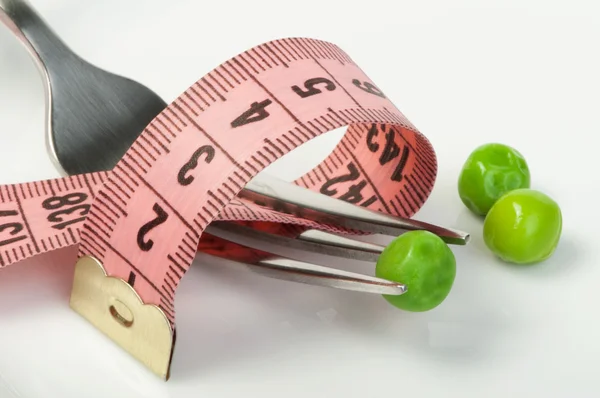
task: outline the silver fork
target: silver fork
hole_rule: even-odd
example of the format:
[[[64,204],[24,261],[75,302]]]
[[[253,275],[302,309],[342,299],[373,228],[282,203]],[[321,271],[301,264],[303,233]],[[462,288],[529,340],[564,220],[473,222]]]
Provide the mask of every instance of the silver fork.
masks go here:
[[[51,158],[61,173],[70,175],[90,172],[111,170],[125,152],[154,117],[166,107],[167,103],[150,89],[134,81],[105,71],[89,63],[70,50],[25,0],[0,0],[0,20],[13,31],[29,51],[42,75],[46,94],[46,144]]]
[[[41,67],[48,89],[47,106],[49,152],[60,168],[70,175],[111,169],[152,119],[168,105],[153,92],[137,83],[102,71],[90,65],[71,52],[23,0],[0,0],[0,17],[19,35]],[[246,185],[239,194],[239,199],[267,208],[276,208],[303,218],[366,232],[394,237],[411,230],[427,230],[434,233],[450,244],[465,245],[470,238],[467,233],[417,221],[380,213],[314,192],[265,174],[261,173]],[[375,262],[384,247],[324,231],[308,230],[294,238],[261,231],[234,223],[214,222],[208,226],[206,232],[240,247],[260,250],[268,244],[339,257]],[[404,284],[361,274],[344,271],[281,256],[266,251],[264,256],[249,261],[236,261],[226,252],[215,255],[230,259],[234,263],[273,278],[329,287],[379,294],[400,295],[408,290]],[[119,133],[108,133],[111,129]]]
[[[336,199],[315,192],[262,173],[249,182],[239,195],[240,200],[251,202],[263,207],[282,209],[287,213],[295,214],[306,219],[347,227],[355,230],[394,237],[411,230],[427,230],[437,235],[448,244],[466,245],[471,237],[467,233],[414,220],[397,217],[377,212]],[[383,250],[383,246],[328,232],[310,229],[293,238],[256,230],[239,224],[224,222],[213,222],[206,228],[206,232],[242,247],[263,250],[264,246],[269,244],[314,253],[372,262],[376,261]],[[238,265],[247,267],[263,275],[279,279],[316,285],[377,294],[398,295],[405,293],[408,288],[403,284],[356,273],[349,272],[280,256],[270,253],[272,255],[250,262],[232,260]],[[221,253],[220,257],[229,258],[228,253]]]

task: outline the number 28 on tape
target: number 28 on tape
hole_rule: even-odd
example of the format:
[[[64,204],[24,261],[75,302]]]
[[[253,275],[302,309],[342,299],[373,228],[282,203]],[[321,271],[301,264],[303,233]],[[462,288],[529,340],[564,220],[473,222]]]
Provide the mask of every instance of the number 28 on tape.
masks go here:
[[[0,186],[0,266],[4,267],[41,253],[78,244],[78,255],[70,303],[72,308],[155,373],[168,380],[175,339],[174,295],[179,282],[192,262],[205,228],[213,221],[262,221],[330,230],[335,227],[252,205],[237,206],[236,196],[250,180],[271,163],[314,137],[347,125],[345,135],[327,158],[294,183],[306,188],[377,211],[410,218],[422,205],[431,192],[437,171],[436,156],[429,142],[386,97],[382,90],[336,45],[319,40],[290,38],[267,42],[226,61],[188,88],[149,124],[113,170],[42,181]]]

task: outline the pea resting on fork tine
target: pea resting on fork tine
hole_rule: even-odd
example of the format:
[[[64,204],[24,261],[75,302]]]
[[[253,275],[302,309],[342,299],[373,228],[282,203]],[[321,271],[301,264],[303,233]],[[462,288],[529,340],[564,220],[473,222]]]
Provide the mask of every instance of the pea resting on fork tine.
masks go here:
[[[14,31],[30,51],[41,71],[47,87],[47,146],[60,171],[71,175],[112,169],[151,120],[168,105],[152,91],[136,82],[103,71],[89,64],[69,50],[24,0],[0,0],[0,19]],[[207,228],[206,232],[246,252],[256,249],[262,254],[237,260],[230,251],[210,252],[215,255],[234,260],[237,264],[248,267],[270,277],[324,286],[388,295],[402,295],[408,288],[403,284],[312,264],[260,251],[260,247],[270,243],[333,256],[370,261],[376,261],[383,250],[381,246],[330,233],[308,229],[296,237],[288,237],[275,233],[263,232],[234,223],[215,222]],[[310,220],[369,233],[397,236],[409,231],[420,230],[430,231],[449,244],[467,244],[469,234],[413,220],[390,216],[323,195],[264,174],[258,175],[243,188],[238,199],[269,209],[275,209]]]

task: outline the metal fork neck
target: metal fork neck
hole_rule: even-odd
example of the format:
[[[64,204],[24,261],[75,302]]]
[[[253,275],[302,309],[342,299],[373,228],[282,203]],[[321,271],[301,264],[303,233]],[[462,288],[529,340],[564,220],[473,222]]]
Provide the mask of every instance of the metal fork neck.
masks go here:
[[[55,33],[27,2],[23,0],[0,0],[0,21],[8,27],[22,42],[34,57],[38,66],[42,72],[47,74],[51,69],[50,64],[55,63],[59,63],[64,64],[65,60],[78,58]]]

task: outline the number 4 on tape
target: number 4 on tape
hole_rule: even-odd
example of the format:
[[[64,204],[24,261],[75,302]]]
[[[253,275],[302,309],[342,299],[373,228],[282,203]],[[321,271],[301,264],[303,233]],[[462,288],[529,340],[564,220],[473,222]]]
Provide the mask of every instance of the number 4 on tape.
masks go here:
[[[253,48],[223,63],[191,86],[152,121],[111,171],[85,174],[39,182],[0,186],[0,266],[6,266],[37,254],[72,245],[78,245],[78,255],[70,303],[72,308],[159,376],[168,380],[175,339],[175,290],[194,258],[205,228],[213,221],[265,221],[294,224],[327,230],[332,227],[271,210],[233,205],[241,189],[259,172],[282,156],[311,139],[339,127],[348,126],[345,135],[332,153],[319,165],[295,182],[303,187],[374,210],[403,217],[411,217],[422,206],[432,189],[437,169],[435,154],[428,140],[415,128],[351,59],[337,45],[317,40],[292,38],[272,41]]]

